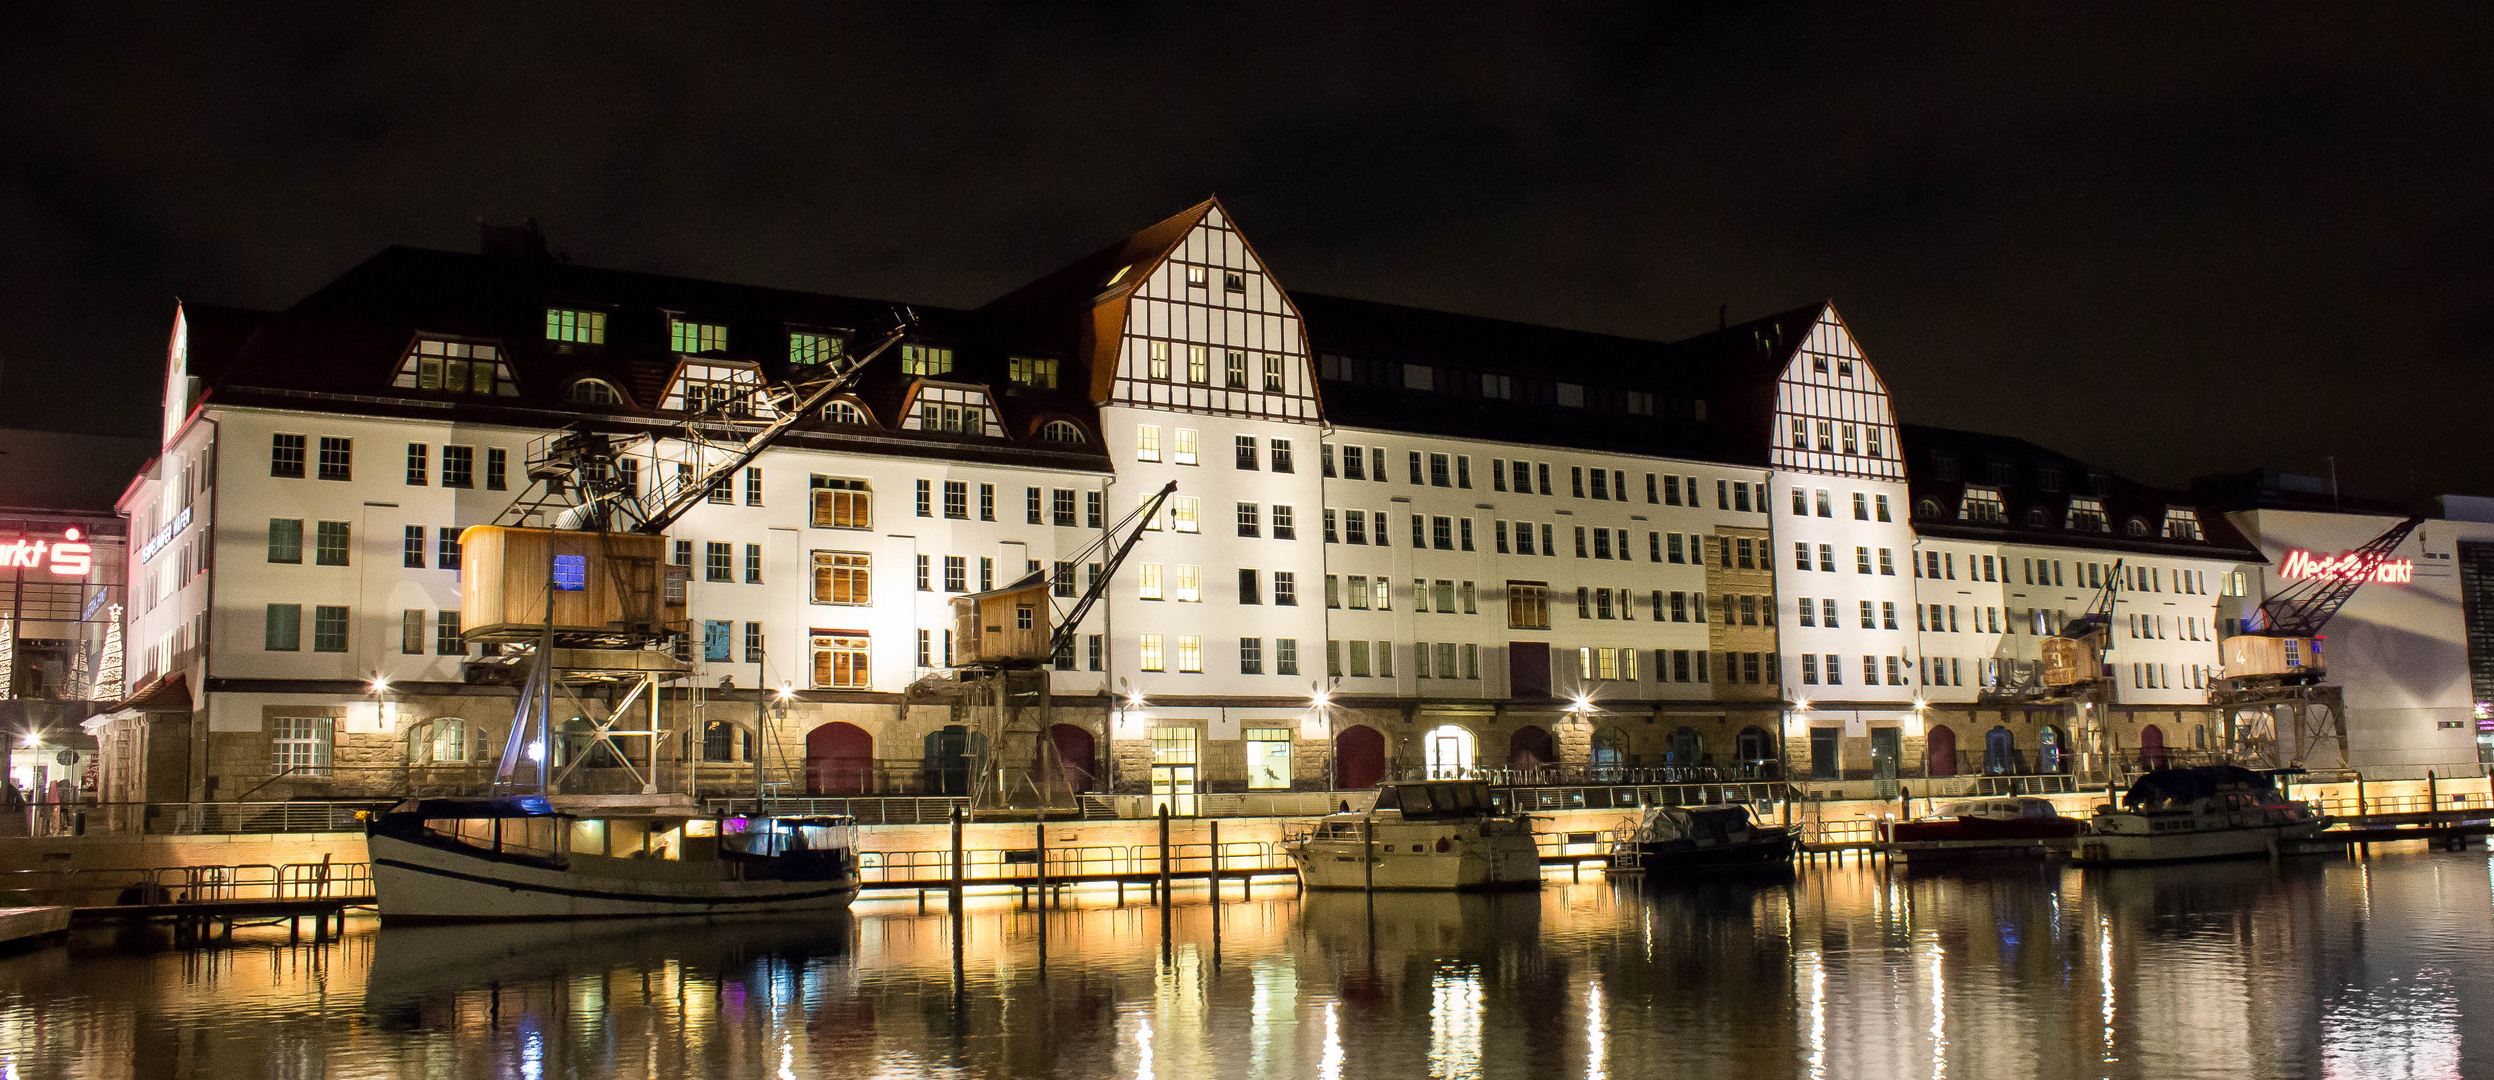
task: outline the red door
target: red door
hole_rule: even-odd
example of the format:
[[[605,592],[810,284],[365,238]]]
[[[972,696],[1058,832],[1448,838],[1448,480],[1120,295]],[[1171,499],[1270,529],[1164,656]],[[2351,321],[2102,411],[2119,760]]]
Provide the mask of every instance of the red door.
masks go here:
[[[1376,730],[1362,724],[1340,731],[1335,738],[1336,784],[1341,790],[1357,790],[1372,787],[1383,779],[1385,768],[1385,738]]]
[[[1055,724],[1049,728],[1049,745],[1056,767],[1070,789],[1076,792],[1088,792],[1095,788],[1095,739],[1088,730],[1074,724]]]
[[[1935,724],[1928,731],[1926,737],[1926,759],[1925,776],[1930,777],[1951,777],[1957,775],[1958,767],[1955,735],[1949,727]]]
[[[1528,725],[1517,730],[1511,738],[1508,765],[1511,769],[1528,770],[1554,763],[1557,757],[1550,732],[1538,726]]]
[[[2143,767],[2152,770],[2166,767],[2167,757],[2163,733],[2157,725],[2151,724],[2142,728],[2140,735],[2140,760]]]
[[[865,729],[844,722],[833,722],[815,728],[807,734],[806,774],[809,793],[823,795],[867,794],[873,790],[873,738]]]

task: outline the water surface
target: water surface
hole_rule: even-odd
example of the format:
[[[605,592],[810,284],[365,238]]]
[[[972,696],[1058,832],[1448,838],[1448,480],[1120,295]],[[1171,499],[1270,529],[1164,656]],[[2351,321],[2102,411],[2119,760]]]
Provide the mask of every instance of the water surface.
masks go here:
[[[1093,895],[1044,915],[1007,898],[974,898],[958,922],[935,901],[869,901],[851,915],[816,922],[662,923],[382,930],[360,919],[336,942],[291,941],[282,928],[244,928],[230,944],[176,950],[161,929],[81,930],[66,947],[0,957],[0,1077],[419,1078],[1029,1076],[1096,1077],[2159,1077],[2494,1077],[2494,874],[2486,855],[2407,851],[2360,860],[2300,860],[2085,872],[2045,864],[1943,874],[1855,866],[1807,868],[1785,879],[1703,880],[1663,890],[1557,879],[1537,894],[1365,898],[1261,886],[1255,902],[1182,900],[1170,910]]]

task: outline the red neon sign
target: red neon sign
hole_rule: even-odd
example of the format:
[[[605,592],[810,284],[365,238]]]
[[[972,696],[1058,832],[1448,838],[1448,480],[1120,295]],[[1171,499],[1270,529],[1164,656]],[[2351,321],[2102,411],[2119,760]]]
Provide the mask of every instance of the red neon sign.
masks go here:
[[[92,549],[77,528],[69,528],[61,541],[22,537],[14,542],[0,543],[0,569],[42,569],[59,576],[84,578],[92,571]]]
[[[2317,556],[2308,551],[2298,549],[2287,552],[2278,570],[2280,577],[2289,580],[2317,578],[2352,578],[2362,574],[2361,557],[2352,552],[2334,556]],[[2412,584],[2414,565],[2411,559],[2385,559],[2375,565],[2366,581],[2381,584]]]

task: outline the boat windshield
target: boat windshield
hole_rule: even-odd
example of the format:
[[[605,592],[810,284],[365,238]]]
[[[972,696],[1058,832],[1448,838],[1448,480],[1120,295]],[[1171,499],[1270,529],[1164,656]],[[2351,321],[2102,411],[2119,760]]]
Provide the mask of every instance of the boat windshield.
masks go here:
[[[1377,809],[1398,809],[1406,820],[1418,820],[1480,816],[1488,810],[1487,784],[1477,781],[1453,781],[1390,785],[1382,792],[1376,805]]]

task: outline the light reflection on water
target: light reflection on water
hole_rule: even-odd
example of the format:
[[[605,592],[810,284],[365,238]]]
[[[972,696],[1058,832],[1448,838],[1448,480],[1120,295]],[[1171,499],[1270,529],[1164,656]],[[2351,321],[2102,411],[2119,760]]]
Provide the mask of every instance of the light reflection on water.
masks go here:
[[[1093,902],[1040,914],[1003,899],[976,899],[960,922],[962,970],[955,972],[955,921],[943,911],[884,901],[819,922],[353,930],[340,942],[289,943],[280,930],[244,929],[231,947],[173,951],[158,930],[82,930],[67,947],[0,957],[0,1077],[836,1077],[965,1076],[1168,1077],[1924,1077],[2448,1077],[2494,1074],[2494,1049],[2468,1037],[2494,1009],[2494,880],[2486,857],[2403,852],[2360,863],[2308,860],[2090,873],[2036,866],[1941,874],[1823,867],[1783,881],[1707,880],[1653,895],[1610,883],[1553,884],[1537,895],[1376,897],[1336,894],[1226,904],[1182,903],[1164,923],[1158,908]]]

